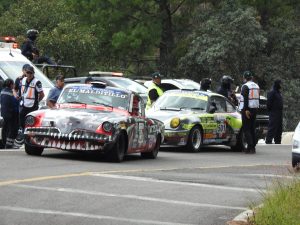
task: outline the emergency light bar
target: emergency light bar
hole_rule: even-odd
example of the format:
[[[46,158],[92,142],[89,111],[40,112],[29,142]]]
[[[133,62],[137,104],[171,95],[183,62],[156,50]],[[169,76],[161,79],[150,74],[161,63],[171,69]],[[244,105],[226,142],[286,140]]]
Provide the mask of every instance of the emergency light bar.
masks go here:
[[[90,71],[89,73],[90,75],[99,76],[115,76],[122,77],[123,75],[123,73],[121,72],[111,72],[95,71]]]
[[[16,42],[16,38],[12,36],[7,36],[3,37],[0,37],[0,48],[11,48],[16,49],[18,48],[18,44]]]

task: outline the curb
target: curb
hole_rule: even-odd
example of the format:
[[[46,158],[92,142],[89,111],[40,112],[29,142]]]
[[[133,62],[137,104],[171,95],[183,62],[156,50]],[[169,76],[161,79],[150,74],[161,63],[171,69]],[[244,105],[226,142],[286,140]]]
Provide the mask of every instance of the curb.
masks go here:
[[[229,221],[225,224],[230,225],[248,225],[249,219],[251,217],[254,215],[254,211],[252,210],[247,210],[241,213],[237,216],[231,221]]]

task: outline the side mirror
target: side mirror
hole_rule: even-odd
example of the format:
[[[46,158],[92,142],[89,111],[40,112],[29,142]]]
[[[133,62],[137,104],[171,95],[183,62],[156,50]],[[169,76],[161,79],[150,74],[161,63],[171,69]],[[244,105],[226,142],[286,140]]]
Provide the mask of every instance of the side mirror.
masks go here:
[[[209,108],[209,113],[215,113],[215,112],[217,109],[216,103],[215,102],[211,102]]]

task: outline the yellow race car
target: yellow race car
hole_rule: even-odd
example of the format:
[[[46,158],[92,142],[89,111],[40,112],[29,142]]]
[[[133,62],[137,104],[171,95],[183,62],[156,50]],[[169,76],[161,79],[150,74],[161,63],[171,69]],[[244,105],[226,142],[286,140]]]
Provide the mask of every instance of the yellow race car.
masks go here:
[[[166,92],[154,103],[153,107],[146,112],[147,117],[161,120],[165,126],[164,140],[163,144],[170,145],[185,146],[187,150],[195,152],[200,151],[203,145],[229,145],[233,150],[240,151],[244,150],[247,146],[243,133],[241,115],[230,101],[221,95],[211,92],[196,91],[188,90],[171,90]]]

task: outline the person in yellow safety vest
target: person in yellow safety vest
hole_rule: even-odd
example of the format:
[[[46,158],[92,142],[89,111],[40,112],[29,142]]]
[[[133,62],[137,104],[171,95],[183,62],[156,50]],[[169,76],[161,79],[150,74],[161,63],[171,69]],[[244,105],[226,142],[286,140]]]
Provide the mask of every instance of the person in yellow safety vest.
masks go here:
[[[150,109],[153,104],[163,93],[164,92],[162,88],[160,87],[162,75],[158,72],[156,72],[151,75],[152,79],[152,82],[148,88],[148,97],[146,106],[146,110]]]
[[[251,72],[246,70],[243,74],[243,76],[245,84],[242,86],[240,99],[239,110],[241,111],[242,117],[243,131],[246,139],[247,145],[248,145],[246,150],[245,151],[246,154],[254,154],[257,152],[256,151],[255,147],[257,142],[255,132],[256,114],[259,107],[259,103],[260,89],[258,85],[254,82],[253,81],[253,76]]]

